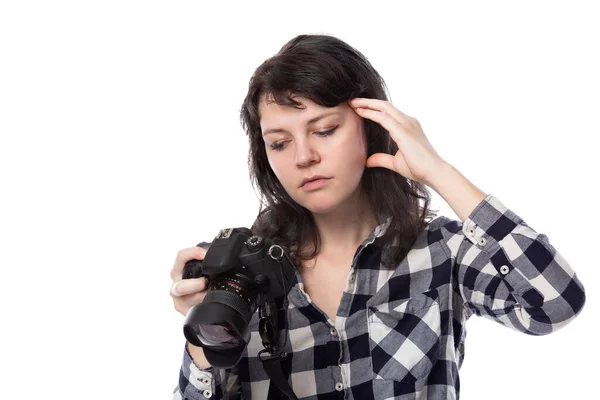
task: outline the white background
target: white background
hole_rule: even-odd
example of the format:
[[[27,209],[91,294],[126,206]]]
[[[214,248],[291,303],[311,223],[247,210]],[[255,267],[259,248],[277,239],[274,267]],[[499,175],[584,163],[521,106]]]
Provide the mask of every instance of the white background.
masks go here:
[[[1,257],[0,300],[0,398],[125,399],[171,399],[183,352],[182,316],[175,311],[169,293],[171,267],[178,250],[212,238],[221,227],[250,226],[258,211],[258,199],[247,178],[247,139],[239,123],[239,111],[252,71],[290,39],[300,33],[327,33],[337,36],[363,52],[387,81],[395,107],[418,119],[436,150],[486,193],[492,193],[539,232],[547,234],[553,246],[569,261],[586,287],[588,301],[581,315],[564,329],[545,337],[531,337],[474,316],[469,320],[465,360],[461,373],[461,399],[548,399],[587,398],[597,390],[598,224],[599,57],[600,16],[591,2],[503,2],[497,5],[466,2],[405,4],[398,2],[254,2],[216,6],[197,1],[119,1],[5,1],[0,7],[0,245]],[[432,189],[434,207],[443,215],[458,218]]]

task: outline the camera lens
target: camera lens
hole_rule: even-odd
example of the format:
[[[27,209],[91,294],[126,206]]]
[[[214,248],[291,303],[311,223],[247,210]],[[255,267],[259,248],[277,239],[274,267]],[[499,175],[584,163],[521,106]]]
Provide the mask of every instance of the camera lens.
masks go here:
[[[243,348],[248,343],[250,336],[248,325],[257,307],[256,301],[259,294],[264,288],[242,273],[236,273],[228,275],[221,276],[210,283],[207,294],[202,303],[196,305],[189,310],[184,326],[184,333],[190,343],[217,351]]]
[[[202,324],[192,327],[193,332],[197,335],[198,340],[205,346],[210,347],[224,349],[238,347],[242,341],[229,324],[225,323],[220,324]]]

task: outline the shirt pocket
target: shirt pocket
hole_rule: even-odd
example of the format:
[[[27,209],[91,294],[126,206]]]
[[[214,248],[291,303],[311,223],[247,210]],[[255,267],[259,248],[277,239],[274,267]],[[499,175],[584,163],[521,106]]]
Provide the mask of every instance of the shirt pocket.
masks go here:
[[[391,380],[404,383],[412,383],[427,376],[439,357],[441,338],[441,319],[437,293],[435,289],[401,301],[368,306],[369,347],[373,371],[373,379],[380,380]]]

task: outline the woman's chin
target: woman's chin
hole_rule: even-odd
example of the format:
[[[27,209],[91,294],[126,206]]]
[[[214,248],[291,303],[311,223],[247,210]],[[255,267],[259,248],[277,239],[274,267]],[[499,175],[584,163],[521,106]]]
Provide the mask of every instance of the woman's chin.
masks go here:
[[[334,211],[337,205],[338,204],[321,201],[323,202],[314,202],[312,201],[302,205],[313,214],[328,214]]]

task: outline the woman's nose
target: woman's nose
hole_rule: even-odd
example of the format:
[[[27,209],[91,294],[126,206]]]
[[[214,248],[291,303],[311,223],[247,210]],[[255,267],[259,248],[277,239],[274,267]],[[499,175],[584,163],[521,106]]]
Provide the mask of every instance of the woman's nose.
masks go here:
[[[320,158],[318,153],[309,140],[301,142],[297,142],[296,147],[296,165],[299,167],[303,167],[308,166],[320,161]]]

